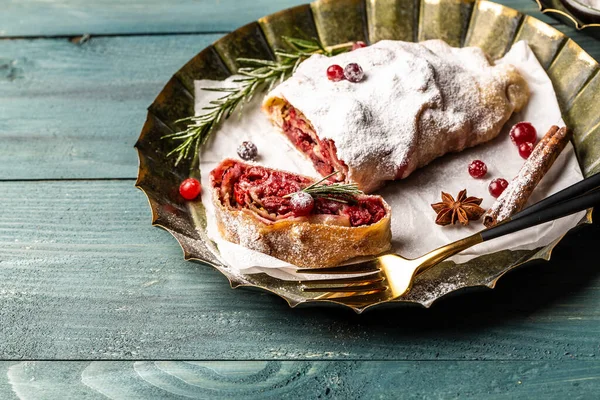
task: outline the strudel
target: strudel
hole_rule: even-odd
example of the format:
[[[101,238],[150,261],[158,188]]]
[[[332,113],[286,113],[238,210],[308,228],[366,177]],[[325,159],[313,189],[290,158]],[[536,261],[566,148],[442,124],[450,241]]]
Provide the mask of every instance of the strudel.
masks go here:
[[[218,228],[224,239],[303,267],[318,267],[333,266],[354,257],[361,256],[377,255],[390,249],[391,232],[390,223],[390,208],[381,197],[359,194],[350,198],[310,197],[310,209],[294,203],[290,195],[301,191],[316,181],[312,178],[242,162],[226,158],[209,175]]]
[[[494,65],[482,50],[476,47],[454,48],[439,39],[419,43],[392,41],[382,41],[368,47],[331,57],[315,54],[302,63],[291,77],[266,96],[262,108],[296,148],[310,159],[318,173],[324,176],[336,170],[335,180],[354,182],[364,191],[371,192],[389,180],[401,179],[446,153],[455,152],[486,142],[496,137],[513,112],[521,110],[527,103],[529,96],[528,84],[512,65]],[[356,62],[364,69],[365,79],[357,83],[346,80],[335,82],[328,79],[326,71],[333,64],[342,66]]]

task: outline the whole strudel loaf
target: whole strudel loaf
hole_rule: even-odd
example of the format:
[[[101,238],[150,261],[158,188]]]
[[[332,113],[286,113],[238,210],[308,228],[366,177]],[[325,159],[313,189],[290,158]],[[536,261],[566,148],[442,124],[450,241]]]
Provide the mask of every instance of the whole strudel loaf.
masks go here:
[[[482,50],[476,47],[454,48],[439,39],[420,43],[393,41],[383,41],[371,46],[328,58],[322,55],[314,55],[302,63],[292,77],[268,94],[263,104],[263,110],[300,151],[310,158],[318,172],[324,176],[334,171],[341,171],[334,178],[358,183],[360,189],[369,192],[381,186],[385,181],[405,178],[418,168],[449,152],[456,152],[488,141],[496,137],[513,112],[521,110],[527,103],[529,96],[528,84],[512,65],[493,65]],[[357,63],[364,69],[365,77],[361,82],[355,83],[345,80],[335,82],[328,79],[326,72],[329,66],[336,64],[343,67],[350,63]]]

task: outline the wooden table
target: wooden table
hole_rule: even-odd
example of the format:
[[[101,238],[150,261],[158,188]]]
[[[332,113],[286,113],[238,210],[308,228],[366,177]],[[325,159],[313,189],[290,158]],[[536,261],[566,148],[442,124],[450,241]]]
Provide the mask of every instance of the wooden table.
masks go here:
[[[2,0],[0,18],[0,84],[0,358],[0,398],[52,399],[229,397],[272,398],[468,398],[497,397],[597,398],[600,388],[600,265],[596,255],[600,232],[598,225],[581,228],[555,250],[553,262],[534,264],[508,275],[495,289],[443,299],[431,309],[376,310],[360,316],[337,308],[289,309],[283,300],[264,293],[229,289],[226,279],[213,269],[183,260],[180,248],[170,234],[150,226],[150,213],[144,195],[133,187],[138,163],[133,147],[145,118],[145,109],[174,72],[201,49],[229,31],[263,15],[304,2],[300,0],[179,0],[174,4],[161,0],[94,0]],[[550,23],[573,38],[594,57],[600,56],[600,43],[538,13],[535,3],[525,0],[504,0],[505,4]]]

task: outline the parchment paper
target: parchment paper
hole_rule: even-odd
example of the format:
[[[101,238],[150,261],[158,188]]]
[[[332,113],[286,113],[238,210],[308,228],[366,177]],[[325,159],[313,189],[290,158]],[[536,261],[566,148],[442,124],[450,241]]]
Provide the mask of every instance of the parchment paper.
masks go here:
[[[474,233],[484,228],[481,221],[472,222],[469,226],[439,226],[434,223],[436,215],[429,204],[441,201],[441,190],[456,196],[460,190],[467,189],[468,195],[484,198],[482,207],[489,208],[495,200],[488,192],[488,183],[495,178],[505,178],[510,182],[524,162],[508,135],[509,128],[519,121],[530,121],[536,128],[540,139],[552,124],[564,125],[551,81],[525,42],[517,42],[499,63],[512,63],[527,80],[531,91],[530,101],[522,112],[514,115],[497,138],[491,142],[456,154],[446,155],[401,181],[391,182],[377,193],[383,196],[392,208],[393,250],[406,257],[416,257],[436,248]],[[261,97],[247,104],[241,117],[235,115],[225,122],[201,150],[202,201],[206,208],[209,237],[218,245],[222,261],[234,271],[245,273],[265,272],[282,279],[298,279],[293,266],[280,260],[223,240],[218,233],[209,188],[209,172],[223,159],[228,157],[237,158],[236,149],[242,141],[249,140],[256,144],[259,154],[258,164],[319,178],[311,163],[295,150],[286,138],[274,128],[260,109]],[[585,214],[584,212],[472,247],[451,259],[460,264],[481,255],[507,249],[534,249],[549,243],[576,225]],[[529,201],[534,203],[582,179],[582,174],[570,143],[537,187]],[[225,81],[196,81],[196,115],[201,114],[208,102],[223,94],[200,90],[209,87],[232,87],[232,77]],[[473,179],[468,173],[467,166],[474,159],[482,159],[488,165],[488,175],[482,179]]]

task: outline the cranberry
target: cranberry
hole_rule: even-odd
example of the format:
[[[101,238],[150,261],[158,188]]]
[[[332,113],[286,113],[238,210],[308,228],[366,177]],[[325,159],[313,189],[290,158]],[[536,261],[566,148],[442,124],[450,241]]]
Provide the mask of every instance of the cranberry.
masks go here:
[[[514,144],[518,146],[523,143],[535,143],[537,139],[537,134],[536,130],[531,123],[527,122],[520,122],[515,125],[511,128],[510,135],[511,139]]]
[[[327,70],[327,76],[329,80],[336,82],[340,81],[344,79],[344,69],[339,65],[331,65]]]
[[[237,153],[240,158],[247,161],[254,160],[256,159],[258,153],[256,145],[251,142],[247,141],[244,141],[237,149]]]
[[[525,159],[528,159],[532,152],[534,148],[534,144],[527,142],[523,143],[521,143],[518,147],[518,151],[520,156]]]
[[[355,63],[350,63],[345,67],[344,71],[344,75],[347,80],[354,83],[357,83],[363,80],[364,76],[364,72],[362,68],[359,64]]]
[[[483,161],[479,160],[474,160],[469,164],[468,169],[470,175],[474,178],[480,178],[484,177],[487,173],[487,167],[485,163]]]
[[[365,42],[361,41],[358,41],[353,43],[352,48],[351,50],[353,51],[358,49],[367,47],[367,44]]]
[[[201,187],[200,182],[196,179],[192,178],[188,178],[180,184],[179,191],[182,197],[187,200],[192,200],[196,199],[201,192]]]
[[[300,191],[293,194],[290,199],[290,203],[293,211],[296,216],[308,216],[312,212],[315,203],[313,197],[309,194],[305,192]]]
[[[494,197],[499,197],[504,191],[508,186],[508,182],[505,179],[499,178],[491,181],[489,185],[489,193]]]

